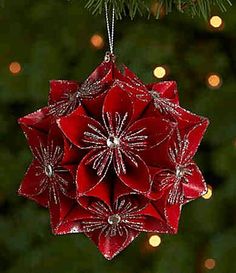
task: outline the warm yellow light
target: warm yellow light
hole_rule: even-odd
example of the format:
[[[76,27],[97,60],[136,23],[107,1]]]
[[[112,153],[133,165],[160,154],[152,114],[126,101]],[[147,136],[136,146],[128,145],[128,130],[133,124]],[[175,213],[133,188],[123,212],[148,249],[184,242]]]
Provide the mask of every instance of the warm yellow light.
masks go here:
[[[161,66],[159,66],[155,68],[153,72],[154,76],[160,79],[164,77],[165,77],[166,73],[167,73],[165,68]]]
[[[104,44],[104,41],[102,36],[98,34],[94,34],[90,39],[90,43],[93,44],[91,45],[97,49],[99,49],[103,48]]]
[[[206,195],[205,193],[202,197],[205,199],[210,199],[211,198],[213,194],[212,188],[209,184],[207,187],[207,190]]]
[[[218,28],[222,26],[223,22],[223,20],[218,16],[212,16],[210,19],[210,25],[215,28]]]
[[[20,73],[21,69],[21,67],[20,63],[16,62],[12,62],[11,64],[10,62],[9,69],[12,74],[16,74]]]
[[[214,259],[206,259],[204,263],[204,265],[207,269],[211,270],[212,268],[213,270],[216,265],[216,263]]]
[[[153,247],[158,247],[161,243],[161,238],[157,235],[152,235],[149,239],[149,244]]]
[[[212,74],[208,76],[207,81],[210,88],[216,89],[220,87],[222,83],[221,77],[219,75],[215,74]]]

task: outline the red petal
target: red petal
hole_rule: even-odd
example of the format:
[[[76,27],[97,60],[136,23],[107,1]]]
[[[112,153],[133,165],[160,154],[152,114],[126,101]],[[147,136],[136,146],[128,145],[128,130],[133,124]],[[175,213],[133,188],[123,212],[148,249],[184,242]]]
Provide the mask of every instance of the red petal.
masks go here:
[[[87,98],[89,99],[84,98],[82,101],[83,106],[84,106],[89,114],[100,121],[102,114],[102,108],[104,100],[106,94],[113,82],[113,75],[114,63],[112,62],[102,62],[89,77],[87,80],[88,84],[92,83],[90,84],[97,83],[98,87],[98,93],[93,95],[91,95],[91,98]]]
[[[37,111],[27,115],[23,117],[18,119],[18,123],[21,125],[22,129],[26,126],[29,127],[36,129],[45,133],[48,133],[49,130],[52,122],[54,122],[54,119],[49,115],[49,111],[48,107],[43,107],[45,108],[40,109]]]
[[[62,161],[62,165],[70,165],[68,166],[74,165],[78,165],[79,163],[85,155],[85,151],[80,149],[70,142],[64,137],[64,153]]]
[[[111,206],[112,189],[112,185],[109,180],[108,182],[106,179],[106,181],[102,181],[102,182],[97,184],[97,185],[78,199],[80,204],[84,207],[87,208],[87,207],[90,202],[88,201],[95,198],[104,202],[107,206]]]
[[[46,147],[47,145],[47,135],[33,128],[25,126],[26,125],[21,125],[21,126],[26,138],[34,157],[38,157],[38,153],[41,151],[42,147]]]
[[[98,129],[102,132],[104,133],[104,130],[102,126],[95,120],[91,118],[86,116],[74,115],[72,113],[72,115],[59,119],[58,122],[59,127],[63,132],[65,135],[72,143],[80,148],[84,148],[90,146],[91,144],[84,141],[84,133],[87,132],[91,132],[91,130],[88,125],[92,126],[91,125]]]
[[[49,145],[53,145],[53,147],[59,146],[60,147],[63,149],[64,145],[63,135],[61,131],[58,127],[56,123],[55,123],[51,125],[50,130],[48,136],[47,144]]]
[[[167,121],[163,119],[159,119],[154,117],[147,117],[149,118],[144,118],[137,121],[132,125],[128,128],[127,134],[134,132],[145,129],[144,130],[144,131],[138,135],[142,135],[147,136],[147,139],[145,140],[146,144],[146,148],[145,150],[150,148],[159,144],[171,135],[174,128],[171,126],[170,122]]]
[[[124,196],[133,194],[137,194],[137,192],[136,192],[129,187],[128,187],[121,182],[123,181],[121,181],[117,178],[118,179],[114,179],[114,202],[118,200],[119,198]]]
[[[143,227],[142,231],[151,232],[166,233],[171,232],[171,230],[167,222],[158,212],[153,206],[154,205],[150,204],[148,206],[138,213],[145,216],[145,219],[141,222],[143,223]]]
[[[101,177],[98,176],[96,170],[94,170],[90,164],[86,164],[87,161],[94,155],[94,151],[90,151],[83,159],[80,163],[78,167],[77,174],[77,197],[79,197],[86,194],[88,192],[92,190],[100,181]]]
[[[114,63],[112,62],[106,62],[104,61],[95,69],[89,77],[88,79],[92,82],[97,81],[99,81],[104,84],[105,83],[111,82],[113,79],[113,75]]]
[[[47,207],[48,205],[48,197],[49,199],[48,191],[47,187],[43,187],[40,185],[42,181],[45,177],[43,174],[37,175],[39,166],[36,160],[34,160],[28,169],[26,173],[18,191],[19,194],[35,201],[41,205]]]
[[[131,120],[133,113],[133,107],[130,99],[127,93],[117,86],[114,86],[108,93],[105,99],[103,107],[103,116],[106,120],[107,116],[107,113],[111,114],[113,122],[114,122],[117,113],[123,118],[127,113],[128,115],[125,125],[127,125],[130,120]]]
[[[126,169],[126,174],[118,174],[119,177],[124,184],[134,190],[140,193],[146,193],[150,190],[151,184],[150,178],[149,171],[144,161],[138,156],[132,155],[137,164],[137,168],[134,164],[130,159],[126,157],[126,159],[124,156],[124,162]]]
[[[99,236],[98,241],[98,247],[99,249],[106,259],[110,260],[116,256],[118,254],[132,242],[140,233],[140,232],[123,227],[123,235],[120,236],[118,233],[114,236],[107,236],[106,233],[107,230],[102,230]]]
[[[207,187],[203,177],[199,169],[196,164],[192,163],[191,166],[187,167],[191,170],[192,173],[187,177],[189,181],[188,183],[183,183],[183,187],[185,202],[198,198],[207,192]]]
[[[164,192],[161,198],[156,201],[151,202],[161,216],[165,219],[171,230],[170,229],[169,233],[177,233],[178,229],[179,221],[180,218],[182,205],[180,204],[170,205],[168,202],[169,191],[168,190]]]
[[[199,146],[208,125],[209,124],[207,119],[205,119],[200,123],[199,123],[189,130],[188,134],[183,137],[186,137],[188,139],[188,143],[189,143],[185,152],[185,155],[189,157],[193,157],[195,154]],[[182,129],[181,134],[183,134],[183,131]],[[184,131],[187,131],[186,128]]]
[[[154,200],[160,199],[163,194],[164,190],[168,188],[173,185],[175,179],[174,174],[170,176],[166,176],[169,175],[170,175],[170,173],[171,169],[165,168],[153,168],[151,169],[155,170],[155,174],[153,176],[153,180],[151,192],[149,197]],[[166,182],[165,185],[163,185],[164,181]]]
[[[53,80],[51,81],[50,82],[50,87],[49,100],[49,104],[53,104],[63,99],[64,99],[65,94],[69,92],[71,93],[75,93],[78,90],[79,86],[77,82],[76,81],[60,80]]]
[[[61,234],[76,233],[83,232],[81,222],[82,218],[83,219],[91,218],[91,213],[90,213],[80,206],[78,203],[74,202],[71,206],[70,210],[69,211],[65,216],[57,227],[54,231],[55,234]]]
[[[49,198],[49,203],[50,219],[53,232],[54,232],[61,222],[69,212],[71,210],[74,203],[74,201],[73,200],[66,197],[57,189],[55,189],[55,193],[51,188]]]
[[[175,81],[163,81],[165,82],[161,82],[152,84],[148,84],[147,87],[150,91],[155,91],[160,94],[161,97],[164,98],[168,99],[171,102],[177,104],[179,104],[179,100],[178,96],[177,85]]]

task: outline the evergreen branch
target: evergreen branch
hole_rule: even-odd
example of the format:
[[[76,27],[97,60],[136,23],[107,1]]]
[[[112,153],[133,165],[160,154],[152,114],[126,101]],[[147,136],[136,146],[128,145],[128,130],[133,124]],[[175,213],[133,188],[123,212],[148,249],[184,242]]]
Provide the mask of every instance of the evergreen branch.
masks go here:
[[[132,20],[137,13],[141,15],[150,13],[151,11],[155,14],[156,18],[159,18],[160,12],[165,12],[166,14],[172,11],[174,8],[181,12],[186,12],[193,16],[197,15],[202,16],[206,19],[208,18],[211,12],[212,7],[218,7],[222,11],[226,11],[226,5],[230,6],[231,4],[230,0],[152,0],[92,0],[88,0],[85,6],[92,11],[93,14],[101,14],[104,8],[104,4],[106,1],[110,8],[115,7],[116,19],[122,19],[122,17],[128,15]]]

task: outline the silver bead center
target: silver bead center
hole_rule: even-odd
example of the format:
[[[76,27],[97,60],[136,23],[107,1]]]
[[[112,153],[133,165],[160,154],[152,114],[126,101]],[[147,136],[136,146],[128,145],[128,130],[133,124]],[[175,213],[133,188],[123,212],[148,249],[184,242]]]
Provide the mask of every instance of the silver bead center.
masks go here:
[[[45,166],[44,170],[45,174],[49,177],[52,177],[54,175],[54,171],[52,165],[48,164],[49,165]]]
[[[176,171],[176,177],[178,178],[182,178],[185,174],[185,168],[180,166],[177,166]]]
[[[108,217],[108,223],[111,225],[115,225],[115,226],[119,224],[121,220],[121,217],[117,214],[115,214]]]
[[[109,136],[107,140],[107,146],[110,148],[115,148],[120,145],[120,139],[114,136]]]

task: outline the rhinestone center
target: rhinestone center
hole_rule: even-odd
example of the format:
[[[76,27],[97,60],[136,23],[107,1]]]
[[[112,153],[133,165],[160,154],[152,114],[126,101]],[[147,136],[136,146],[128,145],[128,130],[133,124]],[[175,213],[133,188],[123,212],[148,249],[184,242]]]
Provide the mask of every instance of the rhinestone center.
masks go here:
[[[154,100],[157,99],[161,98],[160,97],[159,93],[155,91],[149,91],[150,94]]]
[[[180,166],[177,166],[176,171],[176,177],[178,178],[182,178],[185,174],[185,168]]]
[[[115,226],[119,224],[121,220],[121,217],[117,214],[115,214],[108,217],[108,222],[110,225],[114,225]]]
[[[46,175],[50,178],[54,175],[54,173],[52,165],[48,164],[49,165],[45,166],[44,171]]]
[[[112,135],[108,137],[107,142],[107,146],[110,148],[115,148],[120,145],[120,139]]]

